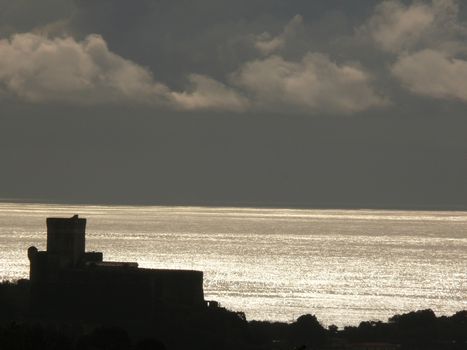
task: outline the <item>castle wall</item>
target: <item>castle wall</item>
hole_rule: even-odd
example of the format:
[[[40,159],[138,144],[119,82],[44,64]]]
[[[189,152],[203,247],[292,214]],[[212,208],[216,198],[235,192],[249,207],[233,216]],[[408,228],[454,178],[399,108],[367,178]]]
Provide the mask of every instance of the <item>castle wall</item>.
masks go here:
[[[127,319],[148,318],[160,311],[180,308],[191,309],[196,309],[205,307],[203,292],[203,273],[198,271],[168,270],[156,270],[132,268],[125,269],[103,268],[97,267],[93,268],[68,270],[62,272],[58,278],[40,283],[36,287],[36,297],[39,307],[36,311],[47,312],[63,317],[74,315],[79,317],[100,318],[104,315],[110,318],[121,317]]]

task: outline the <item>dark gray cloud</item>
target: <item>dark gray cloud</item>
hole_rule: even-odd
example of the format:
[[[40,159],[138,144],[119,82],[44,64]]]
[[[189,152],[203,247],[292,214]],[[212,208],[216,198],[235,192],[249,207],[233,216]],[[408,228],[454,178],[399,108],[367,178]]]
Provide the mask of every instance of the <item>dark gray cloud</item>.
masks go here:
[[[73,0],[45,0],[41,1],[21,0],[9,1],[11,0],[0,0],[0,34],[3,35],[21,32],[28,32],[38,27],[44,26],[48,24],[66,19],[71,18],[76,10]]]
[[[467,121],[462,112],[430,110],[431,116],[408,113],[396,116],[364,115],[343,119],[339,117],[291,117],[275,114],[234,116],[226,114],[167,115],[155,113],[151,110],[124,108],[119,111],[102,107],[89,109],[62,107],[51,108],[22,107],[7,111],[11,118],[2,118],[0,156],[2,160],[0,191],[3,197],[35,198],[83,202],[203,204],[285,205],[352,207],[372,207],[465,208],[467,167],[465,133]],[[28,116],[17,117],[20,111]]]
[[[300,38],[307,50],[312,46],[318,48],[338,35],[349,34],[359,19],[369,12],[371,8],[378,1],[362,1],[360,6],[356,7],[347,1],[330,1],[326,3],[319,1],[294,1],[293,5],[284,0],[228,1],[201,0],[196,2],[180,1],[160,1],[138,0],[129,2],[100,0],[96,1],[81,0],[77,2],[79,10],[73,18],[73,27],[76,32],[85,35],[92,33],[100,33],[116,52],[152,68],[164,80],[175,82],[174,76],[185,75],[191,73],[208,74],[218,79],[224,78],[226,72],[235,70],[240,63],[255,58],[257,53],[249,39],[253,36],[268,32],[272,35],[280,33],[290,20],[297,15],[301,15],[310,27],[305,38]]]

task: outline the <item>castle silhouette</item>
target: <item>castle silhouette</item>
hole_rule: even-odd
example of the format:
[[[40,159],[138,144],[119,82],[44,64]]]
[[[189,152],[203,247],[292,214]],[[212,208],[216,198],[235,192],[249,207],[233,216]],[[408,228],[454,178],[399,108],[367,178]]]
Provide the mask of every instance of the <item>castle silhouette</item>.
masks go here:
[[[140,319],[153,318],[159,314],[190,310],[202,310],[210,304],[204,300],[203,283],[203,275],[202,271],[154,269],[139,268],[137,263],[104,261],[102,252],[85,252],[85,239],[86,219],[75,216],[68,218],[47,218],[47,251],[40,251],[35,247],[28,248],[28,257],[30,261],[30,276],[31,288],[30,311],[38,317],[93,319],[109,318]]]

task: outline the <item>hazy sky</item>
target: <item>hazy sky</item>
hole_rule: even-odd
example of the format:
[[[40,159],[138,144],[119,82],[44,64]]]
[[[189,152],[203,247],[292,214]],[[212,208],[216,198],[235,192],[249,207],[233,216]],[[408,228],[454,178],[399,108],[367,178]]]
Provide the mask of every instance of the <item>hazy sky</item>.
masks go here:
[[[328,207],[449,208],[467,209],[467,5],[457,0],[408,1],[344,0],[197,0],[0,0],[0,199],[129,204],[164,204],[263,205]]]

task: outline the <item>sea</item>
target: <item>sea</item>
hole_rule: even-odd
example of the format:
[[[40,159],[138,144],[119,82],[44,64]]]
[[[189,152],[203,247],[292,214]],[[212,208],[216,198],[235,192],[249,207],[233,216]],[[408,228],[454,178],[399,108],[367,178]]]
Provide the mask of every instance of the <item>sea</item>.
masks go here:
[[[29,265],[26,252],[28,247],[35,246],[40,250],[46,250],[46,217],[70,217],[76,214],[87,219],[86,246],[87,251],[103,251],[105,260],[138,262],[140,267],[199,270],[204,272],[205,300],[215,300],[228,309],[245,313],[248,320],[293,321],[303,314],[313,314],[326,326],[358,325],[361,321],[378,320],[385,321],[393,315],[421,309],[432,309],[438,315],[449,315],[467,308],[467,212],[429,211],[335,210],[181,207],[147,206],[107,206],[0,203],[0,280],[16,280],[28,277]]]

